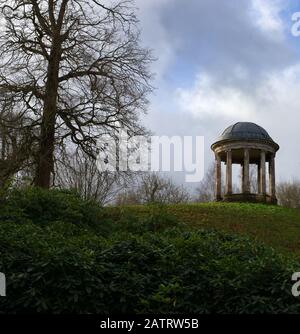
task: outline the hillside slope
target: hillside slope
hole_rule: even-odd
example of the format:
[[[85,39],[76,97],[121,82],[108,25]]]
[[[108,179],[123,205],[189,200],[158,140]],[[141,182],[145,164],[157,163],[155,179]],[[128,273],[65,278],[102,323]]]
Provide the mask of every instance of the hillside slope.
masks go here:
[[[292,274],[299,271],[300,261],[293,258],[293,254],[299,255],[299,212],[278,207],[237,204],[203,204],[168,206],[152,205],[146,206],[101,208],[96,202],[82,200],[72,192],[29,188],[21,190],[13,190],[0,200],[0,271],[6,275],[7,298],[0,298],[0,313],[77,313],[81,314],[140,313],[144,314],[229,313],[300,313],[300,301],[291,294]],[[264,243],[290,254],[286,257]],[[245,235],[249,235],[265,243],[255,241]],[[231,231],[226,233],[215,229]]]
[[[245,234],[265,243],[285,253],[292,253],[300,255],[300,211],[293,209],[289,209],[278,206],[271,206],[258,204],[236,203],[202,203],[200,204],[190,204],[172,205],[165,207],[163,211],[175,216],[180,223],[185,224],[189,227],[194,229],[205,228],[211,228],[231,232]],[[131,207],[107,208],[107,214],[117,221],[121,216],[128,215],[143,217],[152,214],[157,210],[157,206],[133,206]]]

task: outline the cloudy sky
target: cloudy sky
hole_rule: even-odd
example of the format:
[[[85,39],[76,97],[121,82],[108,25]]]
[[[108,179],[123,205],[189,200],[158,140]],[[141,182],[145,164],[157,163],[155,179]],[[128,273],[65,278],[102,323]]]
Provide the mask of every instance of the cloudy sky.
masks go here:
[[[300,1],[290,0],[136,0],[141,23],[143,43],[153,49],[154,56],[158,58],[152,69],[156,74],[154,85],[156,89],[152,97],[148,115],[143,122],[158,135],[197,135],[205,137],[205,163],[207,167],[213,160],[213,156],[209,146],[214,140],[227,126],[239,121],[248,121],[257,123],[265,128],[273,138],[281,146],[277,160],[278,181],[299,177],[300,161],[300,75],[300,37],[294,37],[291,33],[292,22],[291,17],[294,12],[300,11]]]

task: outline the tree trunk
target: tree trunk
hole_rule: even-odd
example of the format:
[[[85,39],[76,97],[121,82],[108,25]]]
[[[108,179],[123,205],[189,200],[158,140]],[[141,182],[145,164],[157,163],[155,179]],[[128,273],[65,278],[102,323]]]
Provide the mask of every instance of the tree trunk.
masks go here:
[[[54,46],[50,56],[50,59],[48,64],[47,79],[45,94],[44,106],[41,127],[40,140],[40,144],[37,167],[35,178],[35,185],[39,187],[49,189],[51,182],[51,174],[53,171],[54,163],[53,159],[55,139],[55,130],[57,107],[58,85],[59,66],[60,58],[60,50],[59,43],[53,42]]]

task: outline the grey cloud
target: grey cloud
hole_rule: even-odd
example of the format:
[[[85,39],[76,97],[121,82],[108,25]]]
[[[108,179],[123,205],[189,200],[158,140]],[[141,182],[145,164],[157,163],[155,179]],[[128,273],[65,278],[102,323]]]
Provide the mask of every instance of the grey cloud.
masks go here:
[[[154,50],[156,55],[161,59],[155,67],[159,72],[159,79],[156,83],[157,90],[151,101],[149,114],[145,120],[145,124],[159,135],[205,135],[206,150],[205,155],[207,167],[212,161],[213,156],[210,150],[210,145],[223,129],[233,123],[240,121],[238,111],[234,117],[223,116],[213,117],[207,115],[200,119],[177,104],[175,90],[183,86],[187,90],[193,90],[195,78],[202,73],[207,74],[213,78],[215,83],[213,87],[216,99],[218,90],[227,85],[246,94],[257,107],[257,112],[247,121],[253,121],[263,125],[282,146],[278,156],[278,175],[281,180],[296,175],[299,168],[300,160],[295,152],[297,152],[299,114],[297,106],[300,101],[296,93],[288,94],[293,89],[287,85],[289,80],[281,79],[281,72],[299,62],[291,41],[285,38],[274,38],[263,31],[256,25],[251,14],[250,0],[139,0],[144,42]],[[272,96],[266,104],[255,90],[266,81],[266,77],[274,72],[281,86],[277,90],[271,85],[267,87],[265,94]],[[293,86],[300,87],[300,81],[296,78]],[[279,92],[284,92],[281,97],[277,98]]]
[[[186,62],[190,66],[214,72],[220,76],[228,77],[228,74],[237,64],[249,71],[252,77],[256,77],[260,72],[264,72],[275,68],[279,69],[295,61],[295,56],[291,47],[286,43],[278,39],[270,37],[256,25],[251,14],[251,1],[247,0],[228,0],[224,1],[216,0],[191,0],[185,1],[179,0],[175,0],[170,2],[167,6],[162,7],[161,20],[169,40],[175,47],[177,56],[180,62]]]

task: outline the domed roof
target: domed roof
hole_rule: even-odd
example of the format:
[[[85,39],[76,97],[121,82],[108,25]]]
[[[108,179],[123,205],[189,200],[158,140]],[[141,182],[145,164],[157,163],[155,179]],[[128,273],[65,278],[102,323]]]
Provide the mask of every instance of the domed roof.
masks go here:
[[[273,142],[272,138],[269,135],[265,129],[254,123],[248,122],[238,122],[233,125],[229,126],[218,139],[218,141],[229,140],[256,140],[269,141]]]

